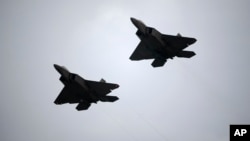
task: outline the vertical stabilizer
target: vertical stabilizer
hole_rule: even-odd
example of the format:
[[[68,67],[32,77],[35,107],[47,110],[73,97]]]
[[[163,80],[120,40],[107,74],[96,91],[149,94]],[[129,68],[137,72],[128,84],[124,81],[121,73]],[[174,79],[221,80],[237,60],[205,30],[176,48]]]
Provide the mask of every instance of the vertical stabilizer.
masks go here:
[[[106,83],[106,82],[103,78],[99,81],[105,83]]]

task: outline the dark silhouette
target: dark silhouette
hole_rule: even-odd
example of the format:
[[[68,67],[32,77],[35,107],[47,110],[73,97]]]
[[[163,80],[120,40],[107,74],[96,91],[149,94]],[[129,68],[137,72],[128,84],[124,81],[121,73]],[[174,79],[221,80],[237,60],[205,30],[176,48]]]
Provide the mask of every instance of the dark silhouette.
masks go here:
[[[176,56],[179,57],[192,58],[195,54],[195,53],[191,51],[184,51],[183,49],[196,42],[196,38],[183,37],[179,34],[176,35],[178,36],[166,35],[162,34],[154,28],[150,27],[148,27],[142,22],[141,21],[134,18],[131,18],[132,23],[136,26],[138,30],[137,30],[136,34],[140,39],[141,40],[139,44],[135,50],[130,57],[131,60],[133,60],[154,59],[153,63],[152,61],[152,66],[155,67],[159,67],[164,65],[169,58],[172,59]]]
[[[55,69],[61,74],[60,81],[65,85],[61,92],[54,102],[56,104],[75,103],[79,103],[76,108],[78,110],[87,110],[91,104],[92,103],[97,103],[97,101],[109,102],[113,102],[119,99],[118,97],[114,96],[106,96],[107,94],[111,92],[111,90],[118,88],[119,86],[118,84],[106,83],[104,79],[103,79],[99,82],[87,80],[84,79],[78,75],[73,73],[71,73],[65,68],[61,66],[54,64]]]

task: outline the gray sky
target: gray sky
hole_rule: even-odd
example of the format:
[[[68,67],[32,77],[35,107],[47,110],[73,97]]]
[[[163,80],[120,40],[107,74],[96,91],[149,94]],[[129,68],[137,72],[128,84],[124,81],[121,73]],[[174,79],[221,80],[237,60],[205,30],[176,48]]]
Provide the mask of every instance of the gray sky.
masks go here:
[[[170,0],[138,1],[131,0],[117,1],[98,1],[94,0],[90,2],[77,0],[72,1],[60,0],[47,1],[11,0],[0,0],[0,61],[1,65],[0,74],[1,99],[0,106],[1,117],[0,124],[0,140],[9,141],[17,140],[22,141],[42,141],[46,140],[63,141],[150,141],[154,140],[161,141],[229,141],[229,124],[250,124],[250,119],[250,73],[249,55],[250,49],[250,27],[250,1],[246,0],[211,0],[207,1],[193,0]],[[128,59],[139,42],[135,34],[136,29],[130,21],[130,17],[138,18],[148,25],[154,27],[164,34],[176,35],[179,31],[183,36],[195,37],[198,41],[187,49],[195,51],[197,55],[190,59],[176,58],[167,62],[163,68],[151,68],[152,60],[135,62]],[[86,111],[79,112],[75,110],[76,105],[66,104],[58,107],[53,102],[64,86],[58,81],[59,75],[53,67],[54,63],[66,66],[70,71],[78,74],[87,79],[96,80],[103,78],[107,81],[120,84],[120,88],[110,93],[117,96],[121,99],[114,103],[102,103],[94,104]]]

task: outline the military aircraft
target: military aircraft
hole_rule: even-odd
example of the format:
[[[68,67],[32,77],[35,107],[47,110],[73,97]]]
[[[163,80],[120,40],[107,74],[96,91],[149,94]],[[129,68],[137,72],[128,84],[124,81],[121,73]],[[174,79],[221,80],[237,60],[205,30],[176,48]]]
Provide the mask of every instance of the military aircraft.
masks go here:
[[[80,76],[78,74],[70,73],[65,67],[54,64],[55,69],[61,74],[61,76],[59,80],[65,85],[61,92],[55,100],[54,103],[56,104],[60,104],[71,103],[69,104],[75,103],[79,103],[76,108],[78,111],[83,110],[87,110],[91,104],[92,103],[97,103],[97,101],[108,102],[113,102],[119,99],[118,97],[114,96],[107,96],[107,94],[111,92],[111,90],[118,88],[119,86],[118,84],[106,83],[107,82],[103,79],[102,78],[100,82],[92,81],[84,79]]]
[[[130,57],[131,61],[132,60],[155,59],[154,60],[151,65],[154,67],[160,67],[164,65],[166,62],[168,58],[173,59],[174,56],[181,57],[190,58],[194,56],[196,54],[192,51],[186,51],[182,49],[184,49],[190,45],[196,42],[196,38],[182,37],[178,32],[177,36],[170,35],[166,35],[162,34],[154,28],[150,27],[148,27],[141,21],[131,17],[131,22],[136,26],[138,30],[137,30],[136,34],[139,38],[141,40],[139,44]]]

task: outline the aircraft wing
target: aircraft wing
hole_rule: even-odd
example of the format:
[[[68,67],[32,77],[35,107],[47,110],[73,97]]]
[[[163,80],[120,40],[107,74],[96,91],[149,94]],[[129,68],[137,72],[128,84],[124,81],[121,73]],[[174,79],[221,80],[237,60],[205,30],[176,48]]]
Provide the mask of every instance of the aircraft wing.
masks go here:
[[[179,36],[165,35],[163,33],[162,38],[162,39],[165,43],[167,45],[171,47],[177,51],[182,50],[195,42],[196,40],[195,38],[183,37]]]
[[[77,97],[75,97],[70,87],[69,86],[65,86],[60,93],[54,102],[56,104],[72,103],[76,103],[80,101],[79,100]]]
[[[104,96],[111,92],[111,90],[118,88],[120,86],[117,84],[109,83],[99,82],[87,80],[85,80],[86,84],[87,85],[93,90],[97,92],[97,94],[101,95],[99,96]]]
[[[149,59],[153,59],[154,57],[153,53],[149,50],[147,49],[146,45],[142,42],[141,41],[134,51],[130,57],[131,60],[136,60]]]

